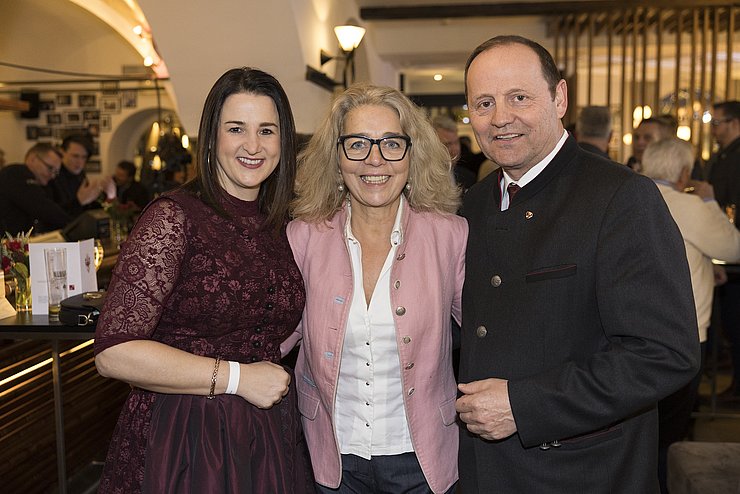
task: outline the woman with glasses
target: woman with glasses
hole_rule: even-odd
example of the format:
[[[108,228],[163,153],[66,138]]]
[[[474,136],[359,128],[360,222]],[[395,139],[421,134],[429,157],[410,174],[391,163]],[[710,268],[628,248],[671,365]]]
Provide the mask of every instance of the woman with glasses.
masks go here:
[[[307,302],[299,330],[283,346],[284,354],[302,336],[296,371],[299,406],[319,492],[453,492],[457,477],[456,387],[452,364],[452,318],[460,322],[465,247],[468,231],[466,221],[455,215],[461,195],[452,175],[449,155],[423,112],[395,89],[357,84],[340,95],[300,158],[295,199],[291,207],[295,220],[288,225],[288,238],[305,281]]]

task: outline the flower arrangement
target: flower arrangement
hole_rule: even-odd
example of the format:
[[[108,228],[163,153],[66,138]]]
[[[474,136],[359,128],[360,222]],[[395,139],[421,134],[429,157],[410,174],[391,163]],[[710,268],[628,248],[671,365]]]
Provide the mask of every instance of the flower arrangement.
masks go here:
[[[33,227],[27,233],[20,232],[14,236],[7,232],[0,245],[0,251],[2,254],[2,266],[4,273],[10,274],[15,278],[16,284],[16,310],[21,311],[31,311],[31,286],[29,268],[29,249],[28,244]]]
[[[103,207],[110,218],[110,236],[111,242],[118,248],[127,239],[128,233],[133,226],[134,220],[140,209],[136,204],[130,201],[123,203],[116,198],[112,200],[103,203]]]
[[[111,219],[111,220],[120,222],[129,225],[140,211],[140,209],[136,204],[131,201],[122,204],[117,198],[103,203],[103,208]]]

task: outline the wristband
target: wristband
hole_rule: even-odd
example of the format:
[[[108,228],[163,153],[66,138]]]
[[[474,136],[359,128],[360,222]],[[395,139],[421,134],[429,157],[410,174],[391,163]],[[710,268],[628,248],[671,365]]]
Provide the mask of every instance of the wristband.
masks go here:
[[[229,361],[229,370],[230,368],[229,378],[225,394],[236,394],[238,387],[240,379],[240,364],[237,362]]]

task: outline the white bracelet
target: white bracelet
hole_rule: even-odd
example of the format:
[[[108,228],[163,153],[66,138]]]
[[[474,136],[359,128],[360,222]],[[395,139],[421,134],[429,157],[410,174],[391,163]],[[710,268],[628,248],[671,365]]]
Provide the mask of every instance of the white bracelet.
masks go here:
[[[240,364],[237,362],[229,361],[229,370],[230,368],[229,378],[225,394],[236,394],[238,387],[240,379]]]

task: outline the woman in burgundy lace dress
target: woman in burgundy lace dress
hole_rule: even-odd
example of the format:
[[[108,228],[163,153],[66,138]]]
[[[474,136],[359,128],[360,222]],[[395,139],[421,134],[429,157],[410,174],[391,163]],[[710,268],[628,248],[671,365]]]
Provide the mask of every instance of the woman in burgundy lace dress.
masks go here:
[[[109,450],[99,493],[265,493],[313,491],[313,479],[297,412],[291,376],[280,364],[280,343],[296,328],[305,302],[304,286],[285,237],[285,222],[295,174],[295,131],[291,109],[283,89],[272,76],[252,68],[229,69],[214,85],[206,100],[200,124],[197,175],[192,182],[153,201],[145,210],[120,253],[95,338],[96,364],[101,375],[126,381],[134,387],[121,413]]]

